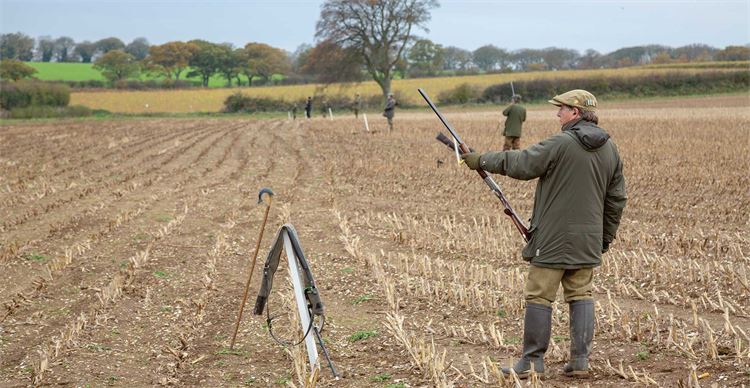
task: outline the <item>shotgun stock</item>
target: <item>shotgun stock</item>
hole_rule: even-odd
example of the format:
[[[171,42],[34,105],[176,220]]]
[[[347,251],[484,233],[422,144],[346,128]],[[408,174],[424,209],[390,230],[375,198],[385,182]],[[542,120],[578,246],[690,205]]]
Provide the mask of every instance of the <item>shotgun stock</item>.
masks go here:
[[[437,140],[444,144],[453,151],[455,151],[455,145],[453,141],[451,140],[441,132],[438,132],[438,134],[436,137]],[[470,148],[470,152],[475,152],[474,149]]]
[[[527,228],[521,220],[508,201],[497,183],[483,169],[478,169],[477,172],[495,195],[501,202],[504,208],[504,213],[510,217],[517,230],[518,230],[525,242],[528,242],[531,236]],[[458,145],[461,154],[472,152],[474,151],[466,145],[446,120],[423,90],[419,87],[418,91],[451,134]],[[453,142],[448,139],[446,143],[441,137],[442,133],[438,135],[437,139],[447,145],[454,150]]]

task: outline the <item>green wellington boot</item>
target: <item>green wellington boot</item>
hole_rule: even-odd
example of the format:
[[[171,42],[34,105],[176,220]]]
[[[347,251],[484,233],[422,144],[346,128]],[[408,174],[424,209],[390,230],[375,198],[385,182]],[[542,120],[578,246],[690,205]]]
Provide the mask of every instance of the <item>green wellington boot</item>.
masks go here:
[[[570,349],[570,361],[564,366],[563,371],[566,376],[589,376],[589,367],[588,358],[591,350],[594,328],[594,300],[580,300],[569,303],[570,329],[571,342]]]
[[[531,371],[532,363],[535,372],[542,376],[544,373],[544,366],[543,357],[548,347],[551,333],[551,307],[539,304],[527,304],[526,308],[524,324],[523,352],[522,356],[512,368],[519,378],[523,379],[528,377]],[[507,375],[511,373],[509,368],[502,368],[502,372]]]

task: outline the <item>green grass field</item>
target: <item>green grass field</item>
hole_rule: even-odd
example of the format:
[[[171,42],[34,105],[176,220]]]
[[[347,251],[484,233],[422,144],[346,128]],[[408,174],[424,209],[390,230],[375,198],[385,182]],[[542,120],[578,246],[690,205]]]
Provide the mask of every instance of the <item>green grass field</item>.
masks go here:
[[[67,63],[45,62],[24,62],[28,65],[36,69],[37,73],[33,76],[41,80],[50,81],[87,81],[92,80],[107,81],[99,71],[93,68],[93,64],[89,63]],[[226,80],[220,76],[216,75],[209,80],[209,87],[218,87],[216,88],[226,87]],[[160,76],[151,76],[142,72],[139,79],[144,81],[153,79],[159,80],[164,78]],[[200,83],[200,78],[196,77],[186,79]],[[185,80],[186,70],[180,78]],[[243,81],[246,82],[246,78],[243,76]]]
[[[93,69],[92,64],[86,63],[66,63],[44,62],[24,62],[28,65],[36,69],[37,73],[33,76],[41,80],[50,81],[78,81],[99,80],[104,81],[105,79],[98,70]]]
[[[99,71],[93,68],[93,64],[86,63],[27,62],[25,63],[39,71],[35,75],[37,79],[48,81],[82,81],[95,80],[106,81]],[[724,70],[742,68],[749,69],[750,61],[737,61],[735,62],[705,62],[668,64],[626,68],[620,70],[646,69],[653,70],[675,69],[679,70],[686,69],[697,69],[706,70],[711,69]],[[226,80],[219,75],[215,75],[209,81],[209,88],[226,88]],[[484,75],[457,77],[441,77],[435,79],[453,78],[467,80],[463,82],[478,78],[491,78],[498,75],[488,74]],[[539,75],[574,72],[576,70],[567,70],[558,72],[551,72],[511,73],[515,74],[532,74],[531,78],[539,78],[534,75]],[[164,78],[159,76],[152,76],[144,73],[140,75],[140,80],[159,80]],[[199,82],[199,77],[187,78],[183,75],[188,71],[184,71],[181,79]],[[619,69],[606,69],[617,73]],[[278,75],[273,78],[281,78],[284,76]],[[247,82],[246,77],[242,77],[243,81]],[[524,75],[519,78],[529,78]]]

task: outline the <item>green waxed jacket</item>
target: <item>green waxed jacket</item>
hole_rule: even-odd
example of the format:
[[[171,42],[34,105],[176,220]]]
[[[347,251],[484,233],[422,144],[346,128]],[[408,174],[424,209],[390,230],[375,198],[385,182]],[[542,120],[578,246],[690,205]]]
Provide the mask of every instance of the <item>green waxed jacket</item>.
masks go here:
[[[522,106],[518,104],[513,104],[509,106],[502,112],[504,116],[507,116],[503,133],[503,136],[521,137],[522,133],[522,124],[526,119],[526,109]]]
[[[622,164],[617,147],[603,130],[590,122],[578,120],[563,127],[563,131],[524,150],[517,150],[485,153],[480,158],[480,167],[486,171],[496,173],[523,180],[538,178],[530,230],[532,237],[522,252],[523,258],[535,265],[543,267],[571,269],[594,267],[600,265],[603,245],[608,245],[615,237],[627,199]]]

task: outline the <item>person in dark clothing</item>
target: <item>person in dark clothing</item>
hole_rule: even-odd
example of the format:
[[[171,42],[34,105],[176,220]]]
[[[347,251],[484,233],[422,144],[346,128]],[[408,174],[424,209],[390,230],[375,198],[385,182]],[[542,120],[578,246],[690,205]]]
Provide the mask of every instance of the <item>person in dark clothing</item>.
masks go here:
[[[307,97],[306,103],[305,106],[305,114],[306,118],[310,119],[311,118],[312,106],[312,101],[311,97]]]
[[[527,377],[532,369],[541,374],[545,373],[543,358],[549,344],[551,329],[551,305],[555,300],[558,287],[562,284],[565,302],[569,304],[570,324],[570,360],[563,370],[569,376],[585,375],[589,373],[588,359],[593,338],[594,322],[594,302],[592,294],[593,269],[601,264],[601,258],[615,238],[627,199],[622,161],[617,148],[607,132],[598,126],[596,98],[588,91],[577,89],[554,97],[549,102],[559,107],[557,115],[562,128],[561,132],[523,150],[491,152],[480,155],[473,152],[462,156],[469,168],[505,175],[516,179],[527,180],[538,178],[530,227],[531,238],[522,252],[522,257],[530,263],[524,294],[526,302],[522,357],[512,368],[519,377]],[[503,368],[503,373],[510,374],[510,368]]]
[[[394,94],[389,94],[386,103],[383,114],[383,116],[387,118],[389,129],[391,132],[393,129],[393,120],[395,113],[395,108],[398,104],[393,95]]]
[[[355,119],[358,119],[358,115],[362,108],[362,102],[361,97],[359,93],[357,93],[355,97],[352,105],[355,116]]]

